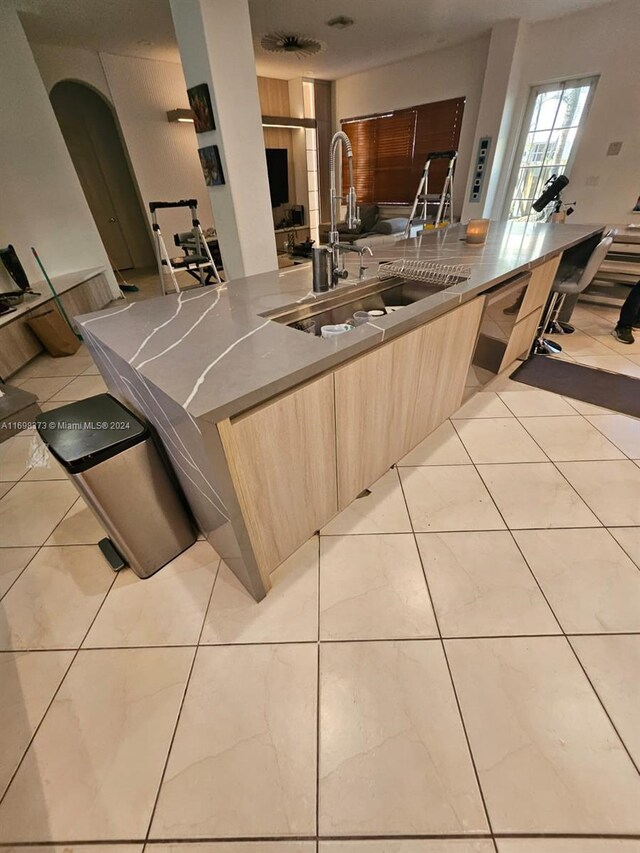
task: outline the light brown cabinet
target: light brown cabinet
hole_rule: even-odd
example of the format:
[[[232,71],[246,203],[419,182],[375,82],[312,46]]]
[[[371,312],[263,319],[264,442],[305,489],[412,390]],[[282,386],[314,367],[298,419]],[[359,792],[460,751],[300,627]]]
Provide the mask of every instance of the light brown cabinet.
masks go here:
[[[500,370],[505,369],[519,358],[526,358],[531,348],[532,342],[538,327],[540,312],[541,309],[537,309],[532,314],[516,323],[511,334],[501,363]]]
[[[268,584],[268,575],[337,512],[334,399],[333,376],[328,375],[304,385],[236,418],[219,423],[218,428],[245,525],[260,572]]]
[[[560,254],[551,259],[533,268],[531,272],[531,276],[524,299],[518,314],[518,321],[520,321],[528,316],[534,311],[541,308],[546,302],[551,289],[560,260]]]
[[[455,411],[461,403],[466,378],[477,336],[484,300],[480,297],[338,369],[335,374],[337,463],[338,467],[338,504],[343,508]]]

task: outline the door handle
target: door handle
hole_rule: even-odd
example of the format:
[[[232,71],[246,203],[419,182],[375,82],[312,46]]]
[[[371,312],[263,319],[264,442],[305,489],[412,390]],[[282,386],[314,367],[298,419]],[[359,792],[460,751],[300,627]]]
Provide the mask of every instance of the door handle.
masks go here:
[[[117,221],[116,217],[110,217],[109,220],[109,222],[114,223]]]

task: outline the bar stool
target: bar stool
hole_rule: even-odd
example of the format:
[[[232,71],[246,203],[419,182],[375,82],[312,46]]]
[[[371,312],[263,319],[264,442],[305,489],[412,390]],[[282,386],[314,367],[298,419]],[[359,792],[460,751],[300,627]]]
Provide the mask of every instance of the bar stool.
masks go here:
[[[571,334],[576,329],[564,320],[558,320],[561,312],[569,320],[580,295],[592,282],[613,241],[613,235],[609,232],[598,244],[593,251],[583,271],[578,278],[554,281],[551,292],[533,351],[537,354],[557,354],[563,351],[561,345],[544,337],[545,334]]]

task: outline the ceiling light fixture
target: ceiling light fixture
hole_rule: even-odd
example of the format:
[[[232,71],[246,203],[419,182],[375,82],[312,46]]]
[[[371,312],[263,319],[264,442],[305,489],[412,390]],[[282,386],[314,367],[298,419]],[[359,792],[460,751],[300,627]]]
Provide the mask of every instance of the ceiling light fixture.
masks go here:
[[[340,29],[346,29],[354,24],[354,19],[347,16],[340,15],[326,21],[326,25],[333,28]]]
[[[298,58],[309,57],[323,50],[324,45],[316,39],[311,38],[294,33],[273,32],[263,35],[260,39],[260,44],[263,49],[269,52],[289,54],[297,56]]]
[[[178,108],[167,112],[167,118],[169,122],[194,123],[195,116],[191,109]]]

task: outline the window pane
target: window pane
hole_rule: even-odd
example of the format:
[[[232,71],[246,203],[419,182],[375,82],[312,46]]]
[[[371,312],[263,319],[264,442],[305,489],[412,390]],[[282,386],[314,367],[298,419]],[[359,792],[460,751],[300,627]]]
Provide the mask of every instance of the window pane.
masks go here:
[[[523,153],[522,165],[542,165],[545,155],[550,135],[549,131],[528,133],[526,138],[525,147]]]
[[[567,164],[570,154],[577,132],[577,127],[551,131],[547,155],[545,158],[545,163],[552,163],[564,166]]]
[[[586,103],[589,90],[589,85],[580,87],[566,88],[561,98],[557,118],[554,124],[557,127],[565,127],[578,125],[581,119]]]
[[[532,198],[540,176],[540,168],[524,168],[520,170],[514,194],[514,198]]]
[[[514,199],[511,204],[509,216],[509,219],[515,219],[519,220],[528,218],[531,204],[529,200]]]
[[[536,100],[540,102],[539,110],[537,111],[535,124],[532,123],[530,130],[550,130],[554,125],[558,111],[561,95],[560,91],[555,90],[550,92],[545,92],[538,95]]]

